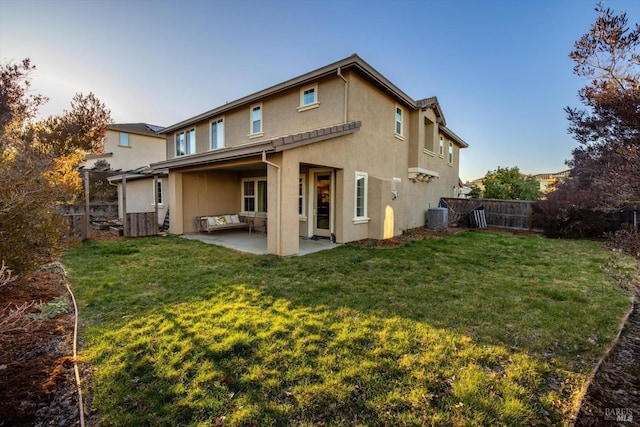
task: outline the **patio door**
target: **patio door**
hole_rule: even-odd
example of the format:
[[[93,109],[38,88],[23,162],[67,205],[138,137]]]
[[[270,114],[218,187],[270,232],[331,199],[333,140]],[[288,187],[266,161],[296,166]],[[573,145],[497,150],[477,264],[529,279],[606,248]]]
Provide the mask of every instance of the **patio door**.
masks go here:
[[[314,186],[313,229],[313,234],[319,236],[326,237],[330,237],[331,231],[333,209],[332,202],[332,175],[331,171],[324,171],[314,173]]]

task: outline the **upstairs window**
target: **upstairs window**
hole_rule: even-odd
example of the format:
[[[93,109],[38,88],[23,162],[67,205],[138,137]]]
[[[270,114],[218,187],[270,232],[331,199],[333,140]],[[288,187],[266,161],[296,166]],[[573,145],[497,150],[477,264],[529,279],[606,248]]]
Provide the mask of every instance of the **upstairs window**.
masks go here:
[[[454,157],[454,153],[453,144],[451,143],[449,143],[448,148],[448,162],[449,164],[453,164]]]
[[[211,149],[218,149],[224,147],[224,123],[223,119],[219,119],[211,122]]]
[[[250,136],[257,136],[261,135],[263,131],[262,122],[262,106],[261,104],[255,105],[251,107],[250,114]]]
[[[444,140],[442,136],[440,136],[439,141],[439,154],[440,156],[444,156]]]
[[[129,147],[129,134],[127,133],[122,132],[119,134],[120,138],[119,145],[125,147]]]
[[[395,112],[395,135],[402,137],[403,135],[403,111],[401,107],[397,106],[396,105]]]
[[[304,87],[300,89],[300,106],[298,107],[298,111],[303,111],[317,107],[319,104],[317,95],[318,91],[318,84],[313,85]]]
[[[195,129],[190,129],[189,131],[176,133],[175,138],[176,156],[182,156],[196,153],[195,152]]]
[[[303,105],[307,105],[312,104],[316,102],[316,95],[315,88],[311,88],[306,90],[303,92]]]

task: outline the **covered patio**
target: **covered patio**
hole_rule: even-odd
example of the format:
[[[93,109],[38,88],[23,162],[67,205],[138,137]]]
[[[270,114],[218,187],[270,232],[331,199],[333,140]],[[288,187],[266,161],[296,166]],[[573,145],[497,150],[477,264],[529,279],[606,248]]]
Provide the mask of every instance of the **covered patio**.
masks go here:
[[[249,233],[245,230],[228,230],[212,233],[195,233],[185,234],[181,236],[186,239],[193,240],[197,240],[205,243],[217,245],[236,250],[242,252],[260,255],[268,253],[267,246],[267,236],[259,232]],[[334,248],[341,245],[331,242],[329,239],[300,237],[299,243],[298,256],[304,255]]]

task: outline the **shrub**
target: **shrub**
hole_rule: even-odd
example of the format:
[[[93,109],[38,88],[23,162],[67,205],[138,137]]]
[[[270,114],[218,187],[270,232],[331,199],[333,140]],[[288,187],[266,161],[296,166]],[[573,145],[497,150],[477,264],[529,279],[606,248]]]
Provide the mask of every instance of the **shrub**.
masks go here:
[[[631,226],[625,223],[621,229],[610,235],[610,239],[609,246],[622,251],[640,259],[640,233]]]
[[[604,234],[606,227],[606,218],[607,212],[601,208],[601,195],[588,188],[577,188],[569,181],[560,185],[557,190],[548,194],[547,199],[536,202],[533,206],[533,227],[542,229],[546,236],[555,238],[562,237],[572,238],[599,237]]]
[[[20,273],[35,267],[58,252],[65,225],[64,219],[58,208],[61,204],[73,202],[81,187],[81,180],[76,168],[87,152],[98,152],[102,147],[102,141],[107,125],[111,121],[109,112],[93,94],[86,95],[78,94],[72,100],[70,110],[43,120],[35,121],[38,109],[47,99],[39,95],[31,95],[29,74],[35,69],[28,58],[20,64],[0,63],[0,260],[15,272]]]

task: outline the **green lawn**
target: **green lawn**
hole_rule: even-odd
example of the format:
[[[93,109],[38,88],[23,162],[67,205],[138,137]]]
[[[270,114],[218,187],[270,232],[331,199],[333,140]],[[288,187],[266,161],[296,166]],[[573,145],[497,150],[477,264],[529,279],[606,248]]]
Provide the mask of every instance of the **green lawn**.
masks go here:
[[[603,266],[614,255],[595,242],[556,240],[499,233],[466,231],[446,238],[414,241],[395,249],[368,249],[348,245],[295,259],[248,255],[171,236],[112,242],[90,242],[66,252],[64,259],[79,302],[83,338],[82,363],[92,369],[88,389],[102,426],[325,425],[566,425],[586,377],[617,331],[618,324],[629,306],[629,299],[604,272]]]

